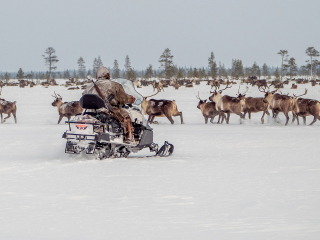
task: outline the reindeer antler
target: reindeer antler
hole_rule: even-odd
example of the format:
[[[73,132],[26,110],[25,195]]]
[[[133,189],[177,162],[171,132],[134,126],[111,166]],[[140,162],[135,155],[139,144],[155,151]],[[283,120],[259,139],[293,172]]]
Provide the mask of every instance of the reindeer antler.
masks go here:
[[[244,93],[241,94],[244,95],[248,92],[249,88],[247,85],[246,90]]]
[[[201,100],[199,96],[199,90],[198,92],[198,96],[195,97],[200,100]]]
[[[273,94],[279,90],[281,86],[278,87],[278,88],[273,91],[270,92]]]
[[[262,92],[267,93],[266,88],[261,86],[261,87],[257,87],[259,88],[258,89],[260,92]],[[261,88],[263,90],[261,91],[260,88]]]
[[[305,93],[297,96],[294,94],[292,95],[296,98],[306,95],[308,90],[306,89],[305,88]]]
[[[154,94],[150,96],[144,97],[144,99],[157,95],[160,91],[158,88],[157,93]]]
[[[225,88],[219,91],[221,92],[227,89],[227,88],[231,88],[232,86],[232,85],[229,87],[230,82],[229,81],[228,79],[227,84],[226,88]]]
[[[55,90],[54,93],[56,95],[51,95],[55,98],[61,98],[62,99],[62,97],[60,95],[60,94],[55,93]]]

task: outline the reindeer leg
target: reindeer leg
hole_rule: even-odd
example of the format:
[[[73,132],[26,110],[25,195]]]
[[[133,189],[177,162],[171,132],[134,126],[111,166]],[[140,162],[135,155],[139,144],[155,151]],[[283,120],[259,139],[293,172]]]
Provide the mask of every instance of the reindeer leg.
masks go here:
[[[181,123],[182,124],[184,124],[183,119],[182,111],[181,113],[180,111],[178,115],[180,115]]]
[[[306,116],[303,116],[303,120],[305,126],[306,124]]]
[[[210,122],[213,123],[213,121],[216,115],[215,115],[211,118]]]
[[[289,118],[288,113],[284,113],[285,116],[287,120],[286,121],[285,125],[287,125],[289,120]]]
[[[11,117],[11,113],[10,112],[7,116],[7,117],[4,118],[3,122],[7,121],[5,120]]]
[[[166,113],[164,113],[165,115],[171,123],[172,124],[174,124],[174,121],[170,115]]]
[[[154,116],[153,115],[149,115],[148,120],[149,123],[153,123]]]
[[[314,116],[314,120],[308,125],[313,125],[316,121],[317,120],[316,116]]]
[[[60,115],[59,118],[58,123],[59,125],[63,117],[63,115]]]
[[[230,114],[231,113],[227,113],[227,116],[226,123],[229,124]]]
[[[15,122],[16,124],[17,122],[16,115],[15,111],[13,114],[12,112]]]
[[[208,121],[208,117],[205,117],[205,123],[206,125]]]
[[[225,119],[226,123],[227,123],[227,121],[226,117],[224,113],[222,113],[222,118],[221,125]]]
[[[299,118],[297,114],[295,114],[295,116],[297,120],[297,125],[300,125],[299,120]]]
[[[264,110],[262,117],[261,118],[262,125],[263,123],[264,125],[264,117],[266,113]]]
[[[1,111],[1,125],[3,122],[3,115]]]

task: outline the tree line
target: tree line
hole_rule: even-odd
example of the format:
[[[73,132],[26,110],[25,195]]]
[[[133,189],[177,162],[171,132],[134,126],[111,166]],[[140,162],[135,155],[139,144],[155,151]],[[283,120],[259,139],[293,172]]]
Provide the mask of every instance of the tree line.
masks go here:
[[[244,78],[251,76],[270,78],[273,76],[280,81],[286,76],[291,78],[298,75],[306,78],[311,77],[311,79],[315,76],[320,77],[320,62],[315,58],[319,57],[319,52],[313,47],[308,47],[305,52],[310,59],[306,61],[306,64],[298,67],[293,57],[289,57],[288,50],[280,50],[277,54],[281,55],[281,67],[271,67],[264,63],[261,67],[255,61],[252,66],[243,67],[242,59],[232,59],[232,64],[230,68],[226,68],[221,62],[217,63],[213,51],[208,58],[208,66],[200,68],[192,67],[178,67],[173,61],[173,56],[170,49],[166,48],[159,58],[161,69],[155,69],[151,64],[144,70],[137,70],[132,67],[130,59],[126,54],[124,68],[121,70],[118,62],[115,58],[112,68],[108,67],[113,78],[125,78],[131,80],[139,78],[149,79],[154,78],[170,79],[175,78],[181,79],[186,78],[211,79],[220,78],[227,78],[231,77],[235,79]],[[84,59],[80,56],[77,62],[78,69],[58,71],[56,65],[59,60],[56,54],[55,48],[49,47],[42,56],[48,69],[46,72],[35,72],[37,71],[24,72],[21,67],[17,72],[10,73],[6,72],[0,72],[0,79],[7,82],[11,79],[47,80],[55,78],[66,79],[74,78],[79,79],[85,79],[87,75],[95,76],[97,69],[104,66],[100,56],[94,59],[92,67],[87,70]]]

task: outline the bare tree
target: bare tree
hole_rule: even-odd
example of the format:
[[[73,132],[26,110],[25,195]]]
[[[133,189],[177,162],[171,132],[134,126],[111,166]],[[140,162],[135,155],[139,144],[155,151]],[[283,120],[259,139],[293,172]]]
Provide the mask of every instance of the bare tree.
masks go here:
[[[55,49],[51,47],[48,47],[45,51],[45,55],[41,55],[43,56],[45,60],[45,63],[48,67],[49,77],[51,80],[51,75],[52,71],[56,70],[58,68],[54,65],[60,60],[58,60],[56,55],[55,54]]]
[[[281,78],[280,80],[282,81],[283,74],[284,68],[285,70],[286,65],[284,65],[284,61],[286,61],[286,60],[289,55],[288,56],[288,51],[286,50],[280,50],[277,54],[281,55],[282,59],[281,72]]]
[[[306,49],[306,53],[309,57],[310,56],[310,66],[311,74],[311,78],[312,80],[313,72],[313,58],[320,56],[318,51],[313,47],[310,47]],[[309,60],[307,61],[308,63],[309,61]]]

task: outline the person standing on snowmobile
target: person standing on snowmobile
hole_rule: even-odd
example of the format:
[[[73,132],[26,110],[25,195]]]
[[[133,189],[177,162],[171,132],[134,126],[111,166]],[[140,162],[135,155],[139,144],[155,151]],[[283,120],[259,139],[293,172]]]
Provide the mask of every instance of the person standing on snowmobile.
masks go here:
[[[119,120],[124,127],[126,131],[125,137],[125,141],[130,144],[135,144],[134,139],[131,119],[129,115],[126,110],[122,108],[123,105],[128,104],[133,104],[136,99],[132,96],[127,94],[124,90],[121,84],[116,82],[110,81],[110,71],[105,67],[100,67],[97,71],[96,77],[97,81],[88,85],[86,89],[81,95],[88,94],[96,94],[104,100],[109,99],[109,108],[108,103],[106,104],[108,108],[108,113],[110,113],[118,120]]]

